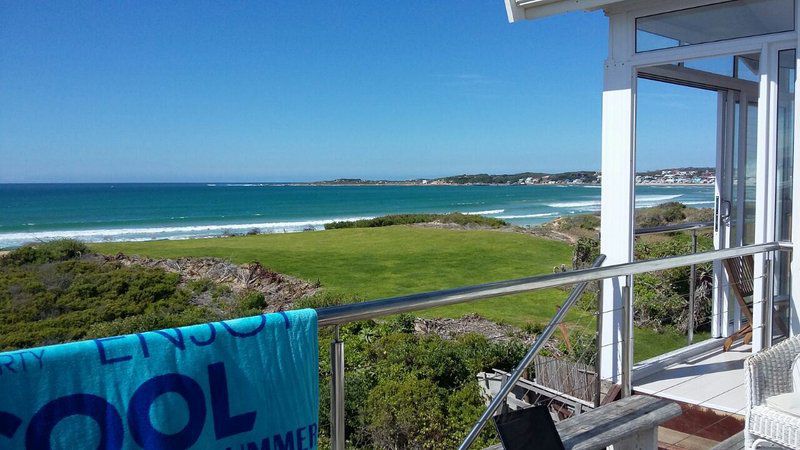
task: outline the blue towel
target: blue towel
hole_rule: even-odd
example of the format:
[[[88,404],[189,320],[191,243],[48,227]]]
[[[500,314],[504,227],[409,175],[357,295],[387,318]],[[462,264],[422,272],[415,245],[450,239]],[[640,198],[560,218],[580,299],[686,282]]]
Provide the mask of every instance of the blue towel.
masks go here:
[[[0,449],[144,449],[295,450],[316,448],[318,429],[318,349],[316,312],[309,309],[157,331],[0,353]]]

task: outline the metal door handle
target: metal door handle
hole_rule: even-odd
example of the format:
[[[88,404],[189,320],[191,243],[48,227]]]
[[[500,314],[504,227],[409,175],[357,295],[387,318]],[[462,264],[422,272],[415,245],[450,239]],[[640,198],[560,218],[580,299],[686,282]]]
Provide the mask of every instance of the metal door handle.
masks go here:
[[[728,224],[730,220],[731,208],[731,202],[728,200],[720,200],[720,208],[719,212],[720,220],[727,224]]]

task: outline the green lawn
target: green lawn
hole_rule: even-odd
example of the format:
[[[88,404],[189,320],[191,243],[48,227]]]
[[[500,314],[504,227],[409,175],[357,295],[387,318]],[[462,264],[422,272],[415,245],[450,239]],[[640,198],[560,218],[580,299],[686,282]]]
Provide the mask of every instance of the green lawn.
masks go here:
[[[344,229],[312,232],[191,240],[96,244],[93,248],[103,253],[113,254],[119,252],[157,257],[206,256],[225,258],[238,263],[257,261],[274,270],[312,281],[319,280],[326,289],[365,300],[469,285],[552,272],[554,266],[570,264],[572,251],[568,244],[516,233],[492,231],[466,231],[400,226],[377,228]],[[476,313],[495,321],[520,326],[528,322],[545,324],[567,296],[566,290],[548,289],[526,294],[450,306],[422,312],[423,316],[458,317],[468,313]],[[636,360],[642,359],[677,347],[683,337],[669,334],[661,335],[644,330],[637,330]],[[569,320],[589,326],[589,319],[581,319],[582,314],[573,312]]]

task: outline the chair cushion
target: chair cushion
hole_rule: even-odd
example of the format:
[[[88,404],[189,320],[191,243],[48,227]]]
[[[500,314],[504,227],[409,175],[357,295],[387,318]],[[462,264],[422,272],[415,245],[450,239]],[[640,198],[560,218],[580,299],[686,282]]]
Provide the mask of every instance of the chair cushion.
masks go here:
[[[766,406],[790,415],[800,418],[800,393],[793,392],[778,395],[766,398],[765,402]]]

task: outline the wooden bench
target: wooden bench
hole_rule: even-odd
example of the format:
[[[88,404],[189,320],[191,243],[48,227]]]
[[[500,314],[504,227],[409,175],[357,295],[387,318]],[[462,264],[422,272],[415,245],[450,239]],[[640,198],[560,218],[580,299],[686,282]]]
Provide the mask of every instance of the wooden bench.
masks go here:
[[[674,402],[654,397],[635,395],[600,407],[557,423],[556,427],[566,450],[587,450],[602,449],[614,444],[614,450],[641,450],[658,448],[658,426],[666,421],[681,414],[681,407]],[[486,450],[503,450],[502,444],[498,444]]]

